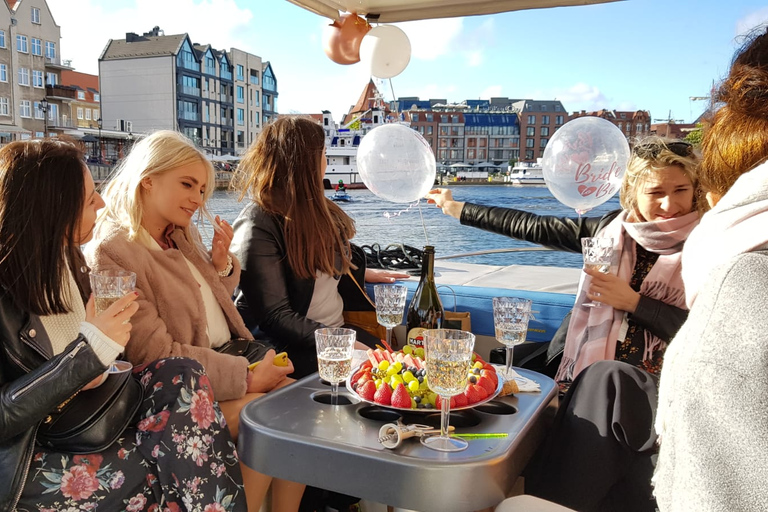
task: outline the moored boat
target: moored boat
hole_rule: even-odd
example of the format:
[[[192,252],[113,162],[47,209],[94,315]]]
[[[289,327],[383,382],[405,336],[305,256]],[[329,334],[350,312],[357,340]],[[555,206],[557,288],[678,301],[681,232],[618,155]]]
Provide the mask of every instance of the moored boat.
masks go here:
[[[519,163],[513,167],[509,175],[508,181],[513,184],[520,185],[545,185],[542,166],[541,167],[540,161],[534,164],[530,163]]]

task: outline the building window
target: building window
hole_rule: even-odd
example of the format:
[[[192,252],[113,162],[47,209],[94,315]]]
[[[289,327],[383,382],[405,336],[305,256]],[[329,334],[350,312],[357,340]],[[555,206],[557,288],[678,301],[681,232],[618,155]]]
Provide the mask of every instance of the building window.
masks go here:
[[[29,86],[30,82],[29,69],[25,68],[19,68],[18,73],[18,81],[19,85]]]
[[[452,115],[451,118],[451,122],[454,123],[458,123],[459,121],[459,116],[456,115]]]
[[[96,102],[100,102],[100,94],[98,93],[94,93],[93,96],[93,101]]]
[[[626,118],[626,114],[625,113],[621,113],[620,116],[621,119],[625,119]]]
[[[8,82],[7,69],[7,65],[5,64],[0,64],[0,82]]]
[[[237,102],[240,103],[244,103],[244,87],[240,86],[237,86]]]
[[[27,36],[22,35],[18,35],[16,36],[17,46],[17,51],[20,52],[24,53],[28,53],[28,43]]]
[[[56,57],[56,46],[54,42],[46,41],[45,44],[46,50],[45,57],[51,59],[55,59]]]
[[[38,102],[34,102],[34,115],[35,119],[44,119],[45,115],[44,111],[43,111],[40,103]]]
[[[237,79],[243,81],[244,79],[244,67],[241,65],[237,65],[236,68],[236,75]]]
[[[535,127],[533,126],[529,126],[526,130],[526,135],[530,137],[535,136]]]
[[[42,42],[40,39],[36,38],[31,38],[31,52],[33,55],[42,56]]]
[[[433,126],[430,125],[426,127],[426,134],[428,135],[432,135],[433,133]]]
[[[536,119],[534,115],[528,115],[527,118],[527,124],[531,125],[535,125],[536,123]]]
[[[622,122],[618,122],[617,127],[618,125],[619,130],[622,130],[623,128],[623,124]]]
[[[636,133],[641,133],[642,131],[642,124],[637,124],[636,127]]]
[[[177,58],[177,66],[187,69],[195,71],[200,71],[200,66],[196,59],[194,54],[190,46],[188,41],[184,41],[184,43],[178,53]]]
[[[77,110],[77,119],[82,120],[84,117],[83,107],[78,107]]]
[[[32,6],[31,11],[31,19],[32,23],[39,24],[40,24],[40,9]]]
[[[19,113],[20,117],[31,118],[32,114],[31,109],[31,102],[28,100],[21,100],[20,102],[20,106]]]
[[[216,75],[215,61],[213,57],[207,55],[205,59],[205,73],[211,75]]]
[[[244,121],[245,117],[244,113],[244,109],[237,108],[237,122],[240,126],[244,125]]]
[[[561,111],[561,107],[560,104],[555,104],[554,106],[554,110],[557,112],[559,112]]]
[[[550,124],[550,116],[548,115],[543,115],[542,118],[542,123],[543,125],[547,125]]]
[[[533,148],[534,146],[534,139],[530,138],[526,139],[526,147],[529,148]]]
[[[546,104],[542,104],[541,106],[540,104],[540,110],[543,112],[547,111],[547,106]]]
[[[85,92],[83,91],[77,91],[77,99],[81,100],[85,100]]]
[[[85,119],[87,120],[91,120],[91,109],[87,108],[85,110]]]
[[[259,80],[258,71],[256,70],[250,70],[250,83],[254,85],[259,85]]]
[[[0,30],[0,48],[6,48],[6,35],[4,30]]]
[[[540,135],[543,137],[548,137],[549,135],[549,127],[542,126]]]
[[[221,60],[220,67],[220,78],[226,80],[232,80],[232,73],[229,65],[225,58]]]
[[[94,119],[98,120],[100,117],[100,110],[96,109],[93,109],[93,119]]]
[[[427,123],[428,122],[433,122],[433,115],[431,113],[427,113],[426,116]]]
[[[33,87],[42,88],[44,87],[43,72],[44,71],[36,70],[32,70],[32,83]]]
[[[54,73],[48,72],[46,75],[46,85],[50,85],[53,86],[57,85],[57,75]]]
[[[411,121],[414,122],[419,122],[419,115],[416,113],[412,114],[411,115]]]
[[[9,108],[9,99],[5,97],[1,97],[3,98],[0,98],[0,115],[4,116],[8,116],[10,115]]]
[[[541,138],[540,141],[540,148],[545,148],[548,142],[548,139],[544,138]]]
[[[564,119],[562,115],[557,115],[555,118],[555,124],[558,126],[562,125]]]
[[[198,78],[184,75],[181,77],[182,91],[180,91],[184,94],[194,96],[200,96],[200,79]]]

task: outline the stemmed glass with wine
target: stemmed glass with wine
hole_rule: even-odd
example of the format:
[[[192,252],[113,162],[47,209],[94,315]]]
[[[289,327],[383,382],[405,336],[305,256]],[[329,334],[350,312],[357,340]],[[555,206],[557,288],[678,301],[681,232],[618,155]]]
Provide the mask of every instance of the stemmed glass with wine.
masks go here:
[[[392,347],[391,338],[391,333],[393,328],[402,323],[408,289],[405,285],[389,284],[380,284],[374,286],[374,293],[376,308],[377,319],[378,323],[386,328],[386,342],[388,347]]]

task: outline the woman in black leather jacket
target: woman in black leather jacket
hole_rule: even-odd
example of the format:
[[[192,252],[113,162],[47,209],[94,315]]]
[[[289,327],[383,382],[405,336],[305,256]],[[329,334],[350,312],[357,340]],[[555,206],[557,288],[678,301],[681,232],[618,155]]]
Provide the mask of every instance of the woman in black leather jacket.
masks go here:
[[[249,328],[258,328],[270,338],[278,350],[287,350],[294,364],[296,378],[317,371],[313,331],[322,327],[340,327],[344,325],[343,310],[360,311],[371,307],[361,291],[365,282],[390,282],[409,275],[383,271],[365,270],[365,256],[349,242],[355,234],[354,221],[336,204],[324,196],[322,182],[326,166],[324,151],[325,136],[322,127],[309,118],[281,118],[266,126],[239,165],[237,184],[243,196],[248,195],[252,202],[246,206],[235,221],[232,249],[242,264],[240,291],[236,302]],[[379,340],[359,328],[347,324],[358,331],[358,340],[370,346]]]
[[[650,484],[657,439],[652,426],[657,400],[658,375],[666,347],[687,317],[679,256],[685,239],[696,224],[697,160],[689,144],[653,138],[635,146],[621,189],[621,209],[600,218],[561,218],[537,215],[513,209],[490,207],[454,201],[449,190],[437,188],[426,196],[447,214],[460,219],[460,223],[561,250],[581,253],[581,238],[598,236],[614,238],[614,260],[609,274],[584,270],[565,339],[564,355],[556,377],[566,393],[550,436],[526,472],[526,491],[578,510],[655,510]],[[587,300],[604,303],[602,308],[582,307]]]
[[[143,387],[144,397],[134,418],[116,442],[99,453],[75,455],[38,445],[38,429],[61,403],[83,390],[100,386],[108,369],[130,340],[131,318],[138,309],[135,292],[122,297],[102,313],[96,316],[86,268],[79,246],[91,238],[97,210],[104,206],[78,147],[62,141],[40,140],[10,143],[0,150],[0,407],[0,511],[25,510],[99,509],[110,510],[198,506],[230,502],[229,510],[245,510],[238,460],[226,426],[219,424],[219,413],[202,366],[188,359],[165,359],[134,369],[132,377]]]

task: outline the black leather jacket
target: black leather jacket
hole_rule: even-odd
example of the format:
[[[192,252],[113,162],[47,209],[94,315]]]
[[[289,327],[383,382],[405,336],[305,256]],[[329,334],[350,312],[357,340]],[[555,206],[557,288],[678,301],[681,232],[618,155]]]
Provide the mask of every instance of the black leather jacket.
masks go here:
[[[469,203],[465,203],[460,216],[460,223],[495,233],[545,246],[558,250],[581,253],[581,238],[594,236],[618,216],[621,210],[612,211],[602,217],[590,217],[573,218],[549,216],[542,216],[518,210],[498,207],[490,207]],[[685,321],[688,315],[688,311],[642,295],[636,311],[628,317],[636,323],[664,341],[670,341]]]
[[[0,290],[0,395],[0,496],[0,512],[9,512],[13,510],[21,494],[33,455],[37,428],[50,412],[86,384],[105,371],[105,367],[82,335],[69,344],[63,352],[53,357],[51,344],[39,317],[19,309],[4,290]],[[81,261],[75,269],[82,269],[87,282],[88,270]],[[80,284],[83,291],[91,289]]]
[[[240,214],[233,225],[235,233],[231,250],[239,259],[242,267],[239,290],[235,302],[248,328],[253,330],[257,327],[269,337],[278,350],[299,346],[303,350],[314,349],[314,331],[325,326],[306,317],[314,291],[315,279],[298,279],[288,264],[284,235],[283,218],[266,212],[254,203],[250,203]],[[340,277],[339,290],[346,311],[371,310],[370,302],[362,296],[357,284],[364,287],[365,257],[361,249],[353,246],[353,262],[358,268],[351,271],[355,281],[347,275]]]

